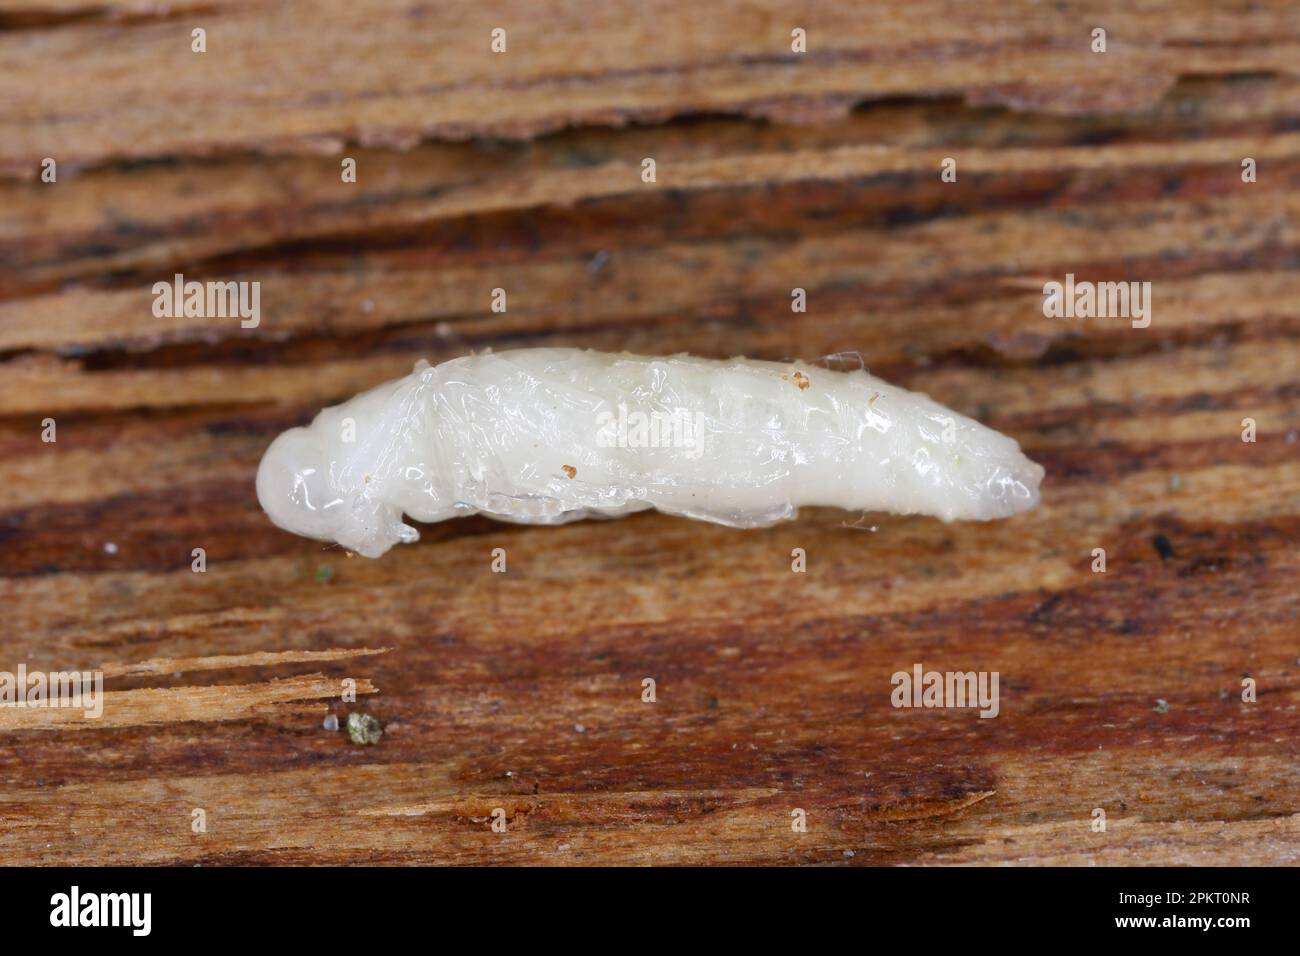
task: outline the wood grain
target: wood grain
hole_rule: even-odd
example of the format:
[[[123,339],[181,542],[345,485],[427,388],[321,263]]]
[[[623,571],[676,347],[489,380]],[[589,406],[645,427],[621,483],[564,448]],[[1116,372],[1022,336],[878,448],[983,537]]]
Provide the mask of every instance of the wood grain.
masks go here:
[[[736,113],[812,122],[841,115],[860,100],[943,92],[961,94],[973,102],[1068,113],[1150,106],[1184,73],[1296,71],[1300,50],[1292,6],[1285,0],[1257,3],[1106,4],[1012,2],[992,8],[949,0],[861,8],[824,0],[749,0],[717,4],[706,18],[675,0],[650,0],[598,12],[571,0],[421,3],[398,8],[382,3],[239,0],[162,6],[153,17],[141,5],[86,4],[48,10],[65,28],[42,31],[26,0],[19,0],[38,39],[4,46],[0,71],[27,78],[22,102],[0,114],[0,170],[33,176],[42,156],[61,153],[78,165],[162,155],[270,151],[336,152],[342,144],[408,146],[423,138],[526,137],[576,124],[645,122],[685,113]],[[1113,38],[1104,57],[1089,51],[1090,31],[1103,23]],[[813,42],[803,56],[791,52],[791,29],[806,29]],[[189,35],[196,26],[208,31],[208,54],[194,56]],[[507,53],[491,54],[491,31],[506,29]],[[31,117],[59,119],[34,130]]]
[[[1300,31],[1288,3],[966,4],[937,0],[869,9],[830,3],[626,3],[374,4],[0,0],[0,672],[103,670],[105,714],[0,707],[0,863],[1252,864],[1300,862]],[[272,436],[363,387],[472,349],[550,345],[857,362],[1015,436],[1048,471],[1041,508],[1001,523],[974,525],[813,509],[776,529],[741,532],[650,514],[546,529],[471,519],[423,527],[423,541],[372,562],[278,532],[259,512],[251,479]],[[1065,276],[1153,283],[1153,324],[1043,318],[1042,283]],[[914,666],[1000,673],[1000,714],[893,708],[890,675]],[[174,275],[261,283],[262,323],[154,317],[151,286]],[[321,724],[359,710],[382,720],[383,739],[366,747]],[[789,53],[792,27],[809,29],[809,54]],[[489,53],[488,32],[508,28],[508,54]],[[1109,53],[1087,52],[1095,25],[1108,29]],[[192,27],[208,30],[209,53],[189,52]],[[358,183],[340,182],[342,156],[358,160]],[[57,183],[38,180],[43,157],[58,159]],[[958,160],[958,182],[939,181],[944,157]],[[492,549],[506,549],[508,573],[490,573]],[[808,312],[790,311],[793,287],[808,290]],[[489,310],[495,287],[509,290],[507,313]],[[807,573],[791,573],[791,549],[807,551]],[[645,156],[656,158],[657,183],[640,181]],[[1242,182],[1242,158],[1257,160],[1258,181]]]

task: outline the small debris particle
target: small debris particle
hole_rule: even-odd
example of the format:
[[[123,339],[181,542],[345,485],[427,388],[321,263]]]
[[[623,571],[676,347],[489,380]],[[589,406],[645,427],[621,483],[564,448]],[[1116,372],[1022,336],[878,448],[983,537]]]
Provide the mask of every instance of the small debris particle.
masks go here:
[[[851,849],[847,849],[843,851],[844,857],[849,858],[853,858],[855,855],[855,851]]]
[[[576,477],[577,471],[576,467],[567,464],[560,466],[569,479],[573,479]]]
[[[608,262],[610,258],[610,254],[605,250],[599,250],[588,262],[586,266],[586,270],[588,274],[593,276],[598,274]]]
[[[874,392],[868,403],[869,408],[873,407],[876,402],[880,397],[880,392]]]
[[[795,371],[793,374],[793,380],[796,383],[800,390],[807,390],[810,386],[810,379],[800,371]]]
[[[383,734],[381,723],[372,716],[358,712],[348,714],[346,725],[349,736],[353,743],[364,745],[377,743]]]
[[[339,724],[338,717],[333,714],[329,714],[324,719],[323,724],[323,728],[328,731],[335,732],[339,730]]]
[[[321,583],[327,583],[334,577],[334,571],[331,565],[327,564],[320,564],[316,570],[316,580]]]
[[[112,542],[106,542],[103,547],[104,552],[110,555],[114,555],[118,553],[118,547],[116,543]]]
[[[1163,561],[1175,557],[1175,551],[1169,539],[1164,534],[1158,534],[1152,538],[1151,543]]]
[[[582,734],[586,732],[587,728],[583,724],[579,723],[575,724],[573,728],[576,733]]]
[[[1174,474],[1168,478],[1168,486],[1171,491],[1179,491],[1182,487],[1183,483],[1180,475]]]
[[[1157,699],[1154,708],[1153,707],[1154,712],[1161,714],[1165,714],[1169,712],[1169,703],[1164,699]]]

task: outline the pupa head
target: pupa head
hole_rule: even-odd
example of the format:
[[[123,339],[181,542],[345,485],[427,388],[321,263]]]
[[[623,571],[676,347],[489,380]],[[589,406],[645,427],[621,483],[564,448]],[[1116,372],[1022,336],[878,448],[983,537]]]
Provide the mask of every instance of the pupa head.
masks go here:
[[[396,543],[418,540],[418,532],[401,522],[401,512],[369,493],[364,483],[358,484],[344,460],[331,455],[331,443],[325,442],[316,428],[293,428],[280,435],[266,451],[259,466],[256,483],[259,502],[274,524],[292,533],[324,541],[335,542],[366,557],[379,557]]]

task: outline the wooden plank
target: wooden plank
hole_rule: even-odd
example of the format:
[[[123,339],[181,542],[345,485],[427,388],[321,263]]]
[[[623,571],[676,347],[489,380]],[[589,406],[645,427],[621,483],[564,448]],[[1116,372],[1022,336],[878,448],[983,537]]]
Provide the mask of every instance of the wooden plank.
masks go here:
[[[1252,864],[1300,862],[1300,377],[1300,38],[1287,4],[1004,5],[994,10],[936,0],[867,13],[837,4],[728,4],[708,18],[676,0],[615,6],[600,17],[580,3],[422,4],[397,17],[361,3],[302,3],[0,0],[0,672],[102,671],[104,718],[69,709],[0,708],[0,863]],[[270,438],[321,407],[429,359],[525,344],[857,362],[1015,436],[1048,473],[1040,509],[984,526],[814,509],[772,530],[741,532],[657,515],[534,529],[474,519],[422,527],[422,541],[372,562],[276,531],[257,508],[251,479]],[[1153,324],[1043,318],[1042,285],[1069,272],[1081,279],[1152,281]],[[261,324],[153,316],[151,286],[174,275],[260,282]],[[1000,673],[999,715],[892,707],[892,675],[915,666]],[[385,734],[370,747],[322,725],[356,710],[377,716]],[[794,25],[810,30],[806,59],[787,52]],[[1092,26],[1106,26],[1112,52],[1087,53]],[[509,54],[490,54],[487,33],[508,26]],[[56,184],[34,178],[45,155],[60,161]],[[208,29],[209,54],[189,53],[192,26]],[[343,154],[358,158],[359,182],[339,181]],[[658,182],[639,181],[643,157],[657,158]],[[490,573],[492,549],[507,550],[508,573]],[[793,287],[808,290],[808,312],[790,311]],[[506,314],[488,307],[495,287],[509,290]],[[938,179],[947,156],[958,159],[957,183]],[[792,548],[808,553],[807,573],[791,573]],[[1241,181],[1242,158],[1257,160],[1257,182]]]
[[[1069,113],[1149,107],[1184,73],[1295,72],[1300,44],[1287,0],[1247,4],[1183,3],[1175,14],[1161,7],[1135,9],[1130,5],[1004,3],[993,10],[953,0],[929,0],[868,14],[830,1],[806,3],[796,16],[780,0],[749,0],[698,18],[671,0],[622,5],[615,16],[593,16],[587,3],[514,1],[489,7],[467,1],[417,6],[397,14],[379,2],[218,4],[199,11],[129,18],[125,26],[98,17],[68,18],[55,30],[14,31],[0,37],[0,74],[24,77],[24,97],[0,112],[0,171],[34,177],[44,156],[55,156],[73,167],[160,155],[290,150],[335,153],[347,143],[407,147],[423,138],[527,137],[573,124],[646,122],[674,114],[732,112],[808,121],[834,117],[861,100],[955,92],[978,102]],[[1090,52],[1090,32],[1102,22],[1111,36],[1106,56]],[[791,29],[803,27],[811,38],[807,54],[791,52]],[[209,32],[207,53],[193,53],[190,33],[196,24]],[[492,53],[491,32],[507,30],[507,52]]]

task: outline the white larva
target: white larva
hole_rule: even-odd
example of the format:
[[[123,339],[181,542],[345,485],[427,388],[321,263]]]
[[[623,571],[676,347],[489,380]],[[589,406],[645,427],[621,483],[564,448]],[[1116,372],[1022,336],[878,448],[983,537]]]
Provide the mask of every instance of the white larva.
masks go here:
[[[1043,469],[1022,454],[1017,442],[918,394],[892,386],[862,371],[839,372],[800,363],[643,356],[554,348],[471,355],[433,366],[420,362],[409,376],[384,384],[319,413],[310,426],[287,430],[270,445],[259,467],[256,486],[262,507],[279,527],[375,558],[395,544],[419,539],[402,515],[425,523],[477,513],[509,521],[550,525],[593,516],[619,516],[648,508],[740,528],[762,527],[794,517],[804,505],[982,520],[1005,517],[1037,505]]]

